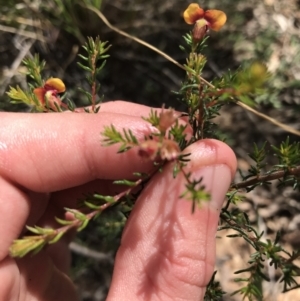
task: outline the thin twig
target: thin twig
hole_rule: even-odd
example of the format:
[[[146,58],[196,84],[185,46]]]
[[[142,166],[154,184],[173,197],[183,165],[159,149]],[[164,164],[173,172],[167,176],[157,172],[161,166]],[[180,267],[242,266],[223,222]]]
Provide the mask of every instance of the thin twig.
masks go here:
[[[111,264],[115,263],[114,262],[114,260],[112,254],[108,253],[108,254],[94,250],[79,244],[75,242],[71,242],[69,246],[70,250],[73,252],[82,256],[94,259],[98,261],[103,261],[108,262]]]
[[[253,185],[257,184],[259,182],[266,182],[282,178],[285,176],[300,176],[300,166],[297,167],[288,169],[289,170],[284,170],[276,171],[270,174],[261,175],[254,177],[242,182],[234,184],[231,185],[231,188],[236,189],[246,188]]]
[[[13,20],[13,21],[23,25],[25,25],[39,28],[40,29],[44,29],[42,28],[41,27],[41,22],[38,20],[28,19],[21,17],[15,17]],[[12,21],[11,18],[4,16],[0,16],[0,20],[8,23]]]
[[[237,101],[237,104],[242,107],[260,117],[266,119],[270,122],[281,128],[286,131],[298,136],[300,136],[300,131],[297,130],[292,127],[278,121],[271,117],[264,115],[266,114],[261,113],[249,106],[245,104],[240,101]]]
[[[92,6],[90,5],[85,6],[90,10],[96,13],[99,17],[107,26],[108,27],[119,34],[128,38],[146,47],[159,54],[174,64],[178,67],[186,71],[186,68],[171,57],[152,45],[144,41],[125,32],[112,25],[101,12]]]
[[[18,55],[11,66],[11,67],[7,73],[9,73],[8,74],[1,84],[0,91],[0,95],[1,97],[4,93],[6,89],[8,84],[10,83],[11,79],[15,74],[17,70],[22,62],[24,58],[28,53],[34,42],[34,40],[29,40],[22,48]]]
[[[10,33],[17,34],[23,36],[27,38],[38,40],[42,42],[46,42],[43,36],[37,34],[32,32],[16,28],[8,26],[2,25],[0,23],[0,31],[8,32]]]

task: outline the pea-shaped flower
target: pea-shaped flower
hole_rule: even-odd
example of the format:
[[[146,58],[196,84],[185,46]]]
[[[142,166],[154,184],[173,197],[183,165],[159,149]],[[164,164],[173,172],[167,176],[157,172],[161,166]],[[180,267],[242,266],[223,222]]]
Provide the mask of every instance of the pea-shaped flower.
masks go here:
[[[227,18],[225,12],[218,10],[204,10],[196,3],[191,3],[188,7],[183,14],[184,21],[188,24],[195,24],[193,31],[193,37],[194,41],[198,42],[203,39],[209,28],[215,31],[220,30],[222,26],[226,23]]]
[[[46,81],[44,86],[43,87],[35,88],[33,91],[40,104],[46,111],[50,108],[54,111],[58,111],[58,109],[61,105],[61,101],[59,97],[58,98],[58,93],[61,93],[65,91],[65,86],[63,82],[58,78],[51,78]]]

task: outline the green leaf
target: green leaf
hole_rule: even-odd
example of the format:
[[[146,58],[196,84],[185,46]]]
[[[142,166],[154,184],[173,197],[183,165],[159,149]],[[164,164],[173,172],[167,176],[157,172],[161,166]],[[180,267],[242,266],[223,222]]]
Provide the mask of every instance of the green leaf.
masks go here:
[[[85,200],[84,205],[93,210],[98,210],[101,206],[93,204],[93,203],[86,201]]]
[[[88,225],[89,221],[90,220],[86,219],[84,220],[83,220],[81,225],[82,226],[78,227],[77,232],[80,232],[81,231]]]
[[[97,194],[96,194],[92,196],[98,199],[103,200],[108,203],[115,203],[116,199],[115,201],[115,197],[111,196],[105,196]]]
[[[73,224],[73,221],[65,220],[61,219],[57,217],[55,217],[55,219],[59,224],[64,225],[69,225]]]
[[[33,105],[34,103],[33,98],[29,93],[24,91],[18,86],[16,88],[10,87],[10,91],[6,92],[9,97],[13,100],[12,103],[24,103],[28,105]]]
[[[65,233],[64,231],[60,231],[52,240],[48,241],[49,244],[53,244],[59,241],[60,239]]]
[[[123,179],[125,180],[118,180],[113,182],[113,184],[122,185],[123,185],[127,186],[132,187],[136,186],[136,182],[135,181],[131,181],[127,180]]]
[[[92,72],[92,69],[90,67],[86,66],[79,62],[76,63],[84,70],[90,72]]]

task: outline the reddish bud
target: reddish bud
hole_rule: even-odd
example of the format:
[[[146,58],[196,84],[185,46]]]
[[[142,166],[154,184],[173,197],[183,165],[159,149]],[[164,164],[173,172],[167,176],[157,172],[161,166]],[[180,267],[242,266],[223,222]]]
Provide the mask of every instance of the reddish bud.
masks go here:
[[[194,41],[194,42],[198,43],[199,42],[204,38],[208,30],[208,26],[207,25],[203,25],[202,22],[196,22],[193,29],[192,33],[192,37]]]
[[[177,115],[173,109],[163,110],[165,109],[163,109],[160,114],[158,129],[163,133],[167,132],[166,131],[176,120],[178,118]]]

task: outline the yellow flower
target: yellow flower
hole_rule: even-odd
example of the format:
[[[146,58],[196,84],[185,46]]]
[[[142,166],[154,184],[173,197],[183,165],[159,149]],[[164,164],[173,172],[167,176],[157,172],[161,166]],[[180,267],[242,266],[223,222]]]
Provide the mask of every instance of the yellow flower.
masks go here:
[[[223,11],[217,10],[210,10],[204,11],[198,4],[194,3],[193,3],[188,6],[188,8],[184,11],[183,16],[184,19],[187,24],[194,24],[196,23],[202,27],[205,26],[215,31],[216,31],[220,30],[222,26],[226,23],[227,18],[225,13]]]

